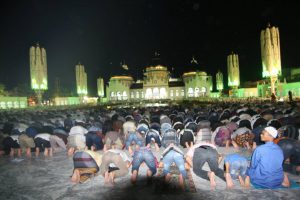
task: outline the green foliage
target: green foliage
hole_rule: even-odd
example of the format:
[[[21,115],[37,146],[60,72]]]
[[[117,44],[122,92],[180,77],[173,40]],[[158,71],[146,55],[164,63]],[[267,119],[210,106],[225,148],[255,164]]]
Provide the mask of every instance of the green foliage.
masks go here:
[[[5,85],[0,83],[0,96],[9,96],[8,90],[7,92],[6,89]]]

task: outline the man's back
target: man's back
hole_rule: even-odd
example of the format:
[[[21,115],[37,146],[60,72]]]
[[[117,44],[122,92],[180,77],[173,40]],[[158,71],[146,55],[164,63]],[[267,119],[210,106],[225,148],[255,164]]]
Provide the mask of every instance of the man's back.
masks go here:
[[[248,175],[250,176],[251,183],[252,183],[268,188],[275,188],[280,187],[283,180],[283,170],[282,166],[283,160],[283,153],[279,146],[275,144],[272,142],[267,142],[267,143],[258,147],[254,152],[252,156],[251,165],[248,171]]]

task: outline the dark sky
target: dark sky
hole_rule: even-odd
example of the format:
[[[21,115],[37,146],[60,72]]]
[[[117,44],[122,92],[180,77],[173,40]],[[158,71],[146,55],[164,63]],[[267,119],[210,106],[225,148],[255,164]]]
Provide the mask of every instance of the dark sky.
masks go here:
[[[155,51],[160,51],[162,61],[169,69],[173,67],[179,76],[189,64],[192,56],[196,58],[200,65],[199,70],[204,70],[215,77],[216,70],[221,69],[226,75],[226,56],[232,51],[239,54],[240,64],[241,82],[261,79],[260,32],[269,22],[273,25],[278,26],[280,31],[282,64],[283,68],[299,66],[300,32],[300,8],[295,1],[266,0],[252,1],[248,0],[230,1],[218,1],[212,0],[204,2],[200,0],[157,0],[121,0],[117,1],[111,0],[94,1],[88,0],[63,0],[55,1],[23,0],[17,1],[0,1],[0,22],[1,28],[0,35],[0,82],[10,89],[20,84],[29,84],[29,47],[38,42],[47,50],[49,87],[53,89],[55,77],[60,78],[61,86],[75,90],[75,66],[79,61],[84,65],[88,75],[89,90],[92,96],[96,94],[96,77],[103,76],[106,82],[110,76],[122,73],[120,62],[125,59],[132,75],[141,77],[143,69],[150,63]]]

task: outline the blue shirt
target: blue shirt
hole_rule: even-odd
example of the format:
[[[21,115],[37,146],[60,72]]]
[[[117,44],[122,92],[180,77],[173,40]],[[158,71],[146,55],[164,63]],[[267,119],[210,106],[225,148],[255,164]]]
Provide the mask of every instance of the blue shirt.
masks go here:
[[[283,170],[282,166],[284,157],[283,158],[283,153],[280,147],[272,142],[267,142],[267,143],[258,147],[257,147],[252,156],[251,164],[249,169],[248,170],[247,175],[250,177],[251,183],[261,186],[265,188],[269,188],[271,189],[280,187],[282,182],[283,182]]]
[[[224,163],[229,162],[227,163],[232,163],[236,161],[246,161],[248,160],[244,157],[236,153],[232,154],[230,154],[225,157],[224,162]]]

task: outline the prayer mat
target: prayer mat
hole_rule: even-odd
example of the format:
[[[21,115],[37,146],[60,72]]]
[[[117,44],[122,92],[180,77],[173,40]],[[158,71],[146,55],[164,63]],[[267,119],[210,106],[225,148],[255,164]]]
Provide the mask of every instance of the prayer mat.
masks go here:
[[[271,190],[275,190],[279,189],[277,190],[288,189],[300,189],[300,181],[292,180],[290,178],[290,185],[291,185],[290,187],[286,187],[282,186],[278,188],[274,189]],[[263,190],[264,189],[269,189],[255,184],[251,183],[252,187],[255,189]]]

